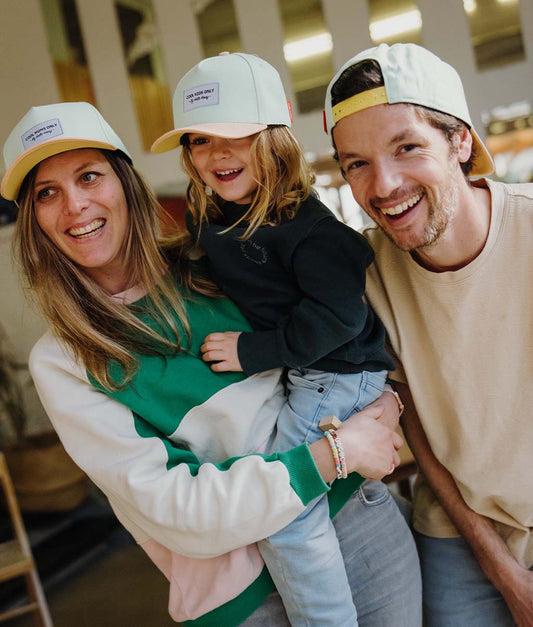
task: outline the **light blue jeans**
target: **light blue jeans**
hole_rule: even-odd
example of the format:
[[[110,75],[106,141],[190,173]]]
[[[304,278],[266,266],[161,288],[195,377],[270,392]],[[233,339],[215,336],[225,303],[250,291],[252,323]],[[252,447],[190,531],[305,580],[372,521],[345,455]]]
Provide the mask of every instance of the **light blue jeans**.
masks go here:
[[[415,531],[414,534],[420,557],[423,585],[424,624],[430,627],[511,627],[515,624],[502,596],[486,577],[465,540],[461,537],[451,538],[438,538],[426,536]]]
[[[408,525],[386,487],[380,482],[367,481],[342,509],[333,520],[354,602],[357,608],[359,627],[420,627],[422,623],[422,596],[420,570],[415,544]],[[274,592],[267,599],[240,627],[286,627],[290,624],[278,593]],[[327,603],[326,599],[320,590],[314,592],[320,601]],[[315,579],[322,565],[315,563]],[[322,623],[318,621],[312,627],[321,627]]]
[[[259,543],[260,551],[284,604],[286,612],[293,627],[318,626],[353,627],[357,625],[357,612],[353,602],[351,589],[334,527],[329,517],[329,507],[327,497],[323,495],[312,501],[301,515],[279,532]],[[304,442],[312,443],[324,435],[317,425],[322,417],[334,414],[342,421],[363,408],[382,394],[387,372],[348,374],[329,373],[312,369],[301,368],[289,370],[287,385],[288,399],[277,420],[277,434],[272,447],[273,451],[285,451]]]

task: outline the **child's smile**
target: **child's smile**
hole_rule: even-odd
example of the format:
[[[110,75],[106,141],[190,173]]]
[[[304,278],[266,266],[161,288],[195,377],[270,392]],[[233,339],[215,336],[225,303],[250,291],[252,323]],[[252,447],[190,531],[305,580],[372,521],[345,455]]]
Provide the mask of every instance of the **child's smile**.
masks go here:
[[[230,201],[240,204],[250,204],[258,185],[256,172],[251,160],[250,149],[256,135],[235,139],[223,138],[209,135],[190,133],[189,138],[189,144],[193,163],[200,177],[207,186],[211,187],[214,192],[226,201]]]

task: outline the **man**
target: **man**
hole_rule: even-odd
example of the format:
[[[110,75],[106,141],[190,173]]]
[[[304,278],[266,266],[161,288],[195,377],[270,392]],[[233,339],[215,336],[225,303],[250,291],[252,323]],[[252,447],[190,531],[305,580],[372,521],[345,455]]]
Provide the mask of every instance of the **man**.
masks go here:
[[[329,84],[326,99],[326,122],[342,172],[359,204],[377,225],[366,231],[377,256],[368,276],[367,295],[387,327],[391,348],[399,364],[392,376],[407,407],[401,422],[421,472],[415,491],[413,522],[422,566],[427,625],[442,627],[533,626],[533,420],[530,415],[533,404],[533,184],[507,185],[482,179],[471,182],[468,177],[492,173],[491,157],[472,126],[461,82],[455,70],[427,50],[412,44],[381,45],[361,53],[346,63]]]

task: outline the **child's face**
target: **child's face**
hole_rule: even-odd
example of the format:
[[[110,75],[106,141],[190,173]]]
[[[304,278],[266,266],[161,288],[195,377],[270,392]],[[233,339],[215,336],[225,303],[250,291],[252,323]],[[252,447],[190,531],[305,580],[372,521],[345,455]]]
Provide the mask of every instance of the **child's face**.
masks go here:
[[[203,134],[189,133],[189,145],[193,163],[199,175],[205,184],[213,189],[215,193],[225,200],[234,202],[238,204],[250,204],[258,185],[258,177],[251,161],[250,149],[256,135],[238,139],[227,139]]]

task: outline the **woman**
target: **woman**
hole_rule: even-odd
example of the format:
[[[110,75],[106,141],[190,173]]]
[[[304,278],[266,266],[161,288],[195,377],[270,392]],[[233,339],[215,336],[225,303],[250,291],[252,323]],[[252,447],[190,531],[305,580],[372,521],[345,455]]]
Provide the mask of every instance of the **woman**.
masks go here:
[[[210,332],[249,329],[240,313],[229,300],[214,296],[214,289],[197,264],[188,261],[186,240],[160,242],[158,204],[133,167],[127,149],[95,108],[86,103],[64,103],[32,108],[11,133],[4,147],[6,169],[0,192],[20,205],[16,241],[27,281],[50,324],[50,330],[34,347],[29,362],[40,397],[68,452],[107,496],[117,516],[170,581],[170,614],[175,620],[192,625],[287,624],[268,574],[261,561],[255,542],[276,532],[295,518],[312,498],[327,492],[333,514],[349,501],[335,521],[358,603],[371,622],[378,616],[383,624],[414,625],[419,623],[419,572],[410,532],[380,483],[350,499],[358,473],[378,480],[397,462],[401,439],[376,420],[383,410],[375,407],[350,418],[339,430],[350,478],[328,485],[337,476],[332,454],[326,439],[279,454],[264,455],[284,398],[279,371],[273,370],[246,379],[239,373],[213,373],[201,357],[200,344]],[[362,543],[348,524],[372,491],[380,493],[371,503],[372,524]]]

